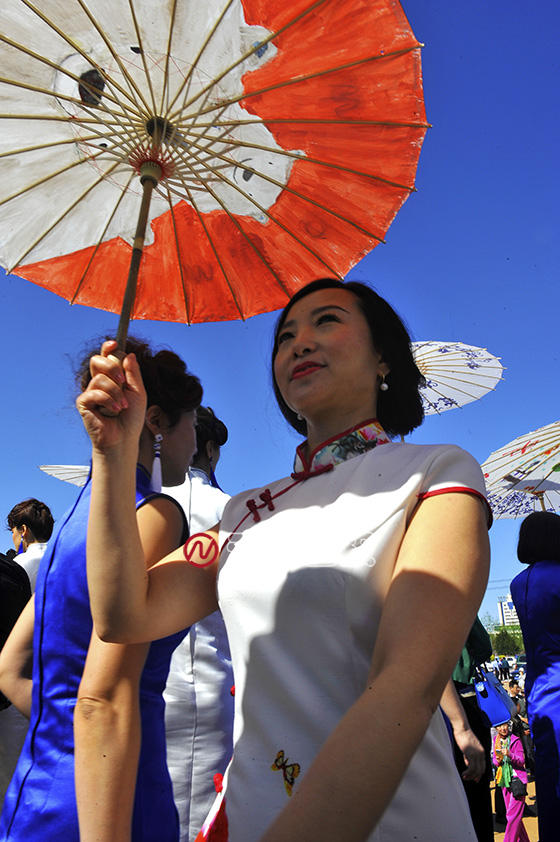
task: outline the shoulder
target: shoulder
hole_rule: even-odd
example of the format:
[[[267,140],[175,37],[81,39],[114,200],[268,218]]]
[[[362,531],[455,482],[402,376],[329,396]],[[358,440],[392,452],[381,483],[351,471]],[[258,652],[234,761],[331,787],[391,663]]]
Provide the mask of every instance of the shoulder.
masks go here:
[[[23,567],[27,568],[28,565],[32,566],[39,563],[47,547],[47,543],[41,543],[35,542],[30,544],[27,550],[16,559]]]
[[[188,532],[186,517],[183,509],[179,502],[168,494],[161,493],[159,494],[153,494],[143,499],[137,507],[138,514],[143,517],[152,515],[156,517],[162,518],[168,523],[170,527],[176,528],[180,531],[182,538],[186,539]]]
[[[522,591],[525,586],[529,573],[529,569],[530,568],[526,567],[517,574],[512,580],[510,586],[510,592],[515,601],[516,596],[521,595]]]
[[[397,448],[401,448],[408,458],[411,458],[430,462],[437,459],[446,459],[450,461],[465,461],[475,464],[480,470],[480,467],[472,455],[467,451],[457,445],[448,443],[436,444],[423,444],[393,443],[393,447]]]
[[[201,484],[195,487],[193,486],[193,496],[199,497],[218,502],[224,505],[230,500],[230,495],[227,494],[220,489],[213,486],[208,483]]]
[[[439,483],[443,488],[453,484],[459,486],[468,486],[473,483],[477,492],[485,493],[485,486],[480,466],[471,454],[456,445],[447,444],[429,445],[418,445],[403,443],[391,443],[374,450],[366,455],[391,465],[394,471],[404,474],[420,476],[426,489],[431,486],[436,487]]]
[[[492,524],[492,514],[486,498],[486,489],[481,467],[471,454],[462,448],[452,444],[430,445],[412,445],[402,444],[403,451],[395,456],[411,473],[420,474],[420,487],[417,496],[420,501],[439,494],[460,493],[468,493],[481,499],[485,504],[488,526]]]
[[[452,444],[411,444],[404,442],[392,442],[381,445],[365,454],[364,458],[381,458],[399,464],[410,466],[411,470],[426,469],[433,464],[446,462],[450,464],[467,465],[481,473],[480,467],[472,455],[459,446]]]

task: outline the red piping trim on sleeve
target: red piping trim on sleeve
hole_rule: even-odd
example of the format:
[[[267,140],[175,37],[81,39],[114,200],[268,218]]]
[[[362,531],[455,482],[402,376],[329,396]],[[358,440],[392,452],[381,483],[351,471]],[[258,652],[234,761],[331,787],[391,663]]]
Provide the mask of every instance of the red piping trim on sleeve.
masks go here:
[[[429,497],[449,493],[467,493],[475,496],[482,500],[485,504],[487,509],[488,530],[492,526],[493,520],[493,513],[487,500],[483,494],[477,490],[466,486],[453,486],[420,493],[417,496],[419,500],[423,500]]]

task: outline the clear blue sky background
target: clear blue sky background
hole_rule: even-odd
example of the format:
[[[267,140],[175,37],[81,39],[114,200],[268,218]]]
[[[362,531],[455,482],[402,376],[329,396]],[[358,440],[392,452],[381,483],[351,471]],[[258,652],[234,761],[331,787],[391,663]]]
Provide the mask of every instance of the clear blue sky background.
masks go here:
[[[403,4],[417,38],[425,43],[423,70],[428,118],[433,125],[424,144],[417,179],[418,192],[404,206],[387,235],[387,245],[378,247],[353,270],[350,277],[371,282],[404,316],[415,339],[457,340],[486,347],[501,358],[507,370],[495,393],[464,408],[428,418],[410,440],[414,442],[455,442],[469,450],[481,462],[495,449],[521,434],[560,418],[558,390],[560,295],[558,285],[560,238],[558,231],[559,60],[560,3],[550,0],[531,5],[521,0],[409,0]],[[88,339],[116,329],[116,316],[75,306],[24,280],[0,274],[0,329],[2,381],[0,519],[20,500],[31,495],[45,500],[59,518],[77,493],[75,488],[42,474],[36,466],[45,463],[85,463],[88,458],[88,443],[74,408],[73,366]],[[275,313],[240,322],[192,326],[147,322],[134,323],[133,332],[178,351],[205,385],[205,399],[227,423],[231,434],[217,473],[223,488],[231,493],[262,484],[289,472],[297,435],[288,430],[275,405],[267,368]],[[497,521],[491,531],[492,553],[491,582],[481,610],[496,615],[496,600],[519,569],[515,554],[518,521]],[[7,531],[0,549],[11,547]]]

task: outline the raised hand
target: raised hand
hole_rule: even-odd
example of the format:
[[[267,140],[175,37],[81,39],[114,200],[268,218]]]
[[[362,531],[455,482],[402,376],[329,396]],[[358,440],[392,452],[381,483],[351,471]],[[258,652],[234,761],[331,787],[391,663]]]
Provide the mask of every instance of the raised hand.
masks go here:
[[[127,355],[121,362],[116,355],[117,345],[116,341],[107,341],[102,346],[101,353],[92,357],[90,361],[90,370],[92,378],[85,391],[77,398],[76,405],[92,443],[94,451],[106,453],[128,446],[136,453],[140,434],[144,424],[146,408],[146,396],[139,367],[134,354]]]

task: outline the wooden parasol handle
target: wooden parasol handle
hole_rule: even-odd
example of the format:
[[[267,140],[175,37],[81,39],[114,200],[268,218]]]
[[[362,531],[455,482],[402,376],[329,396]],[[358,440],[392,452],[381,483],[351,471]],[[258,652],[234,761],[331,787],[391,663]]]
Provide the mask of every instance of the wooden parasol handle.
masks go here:
[[[544,501],[544,492],[535,492],[535,495],[539,500],[541,507],[542,511],[547,511],[546,508]]]
[[[162,175],[162,168],[155,162],[147,161],[140,167],[140,178],[143,189],[143,193],[133,245],[128,277],[116,337],[119,349],[124,352],[126,343],[130,318],[136,295],[137,281],[143,250],[149,210],[153,189],[158,183]]]

